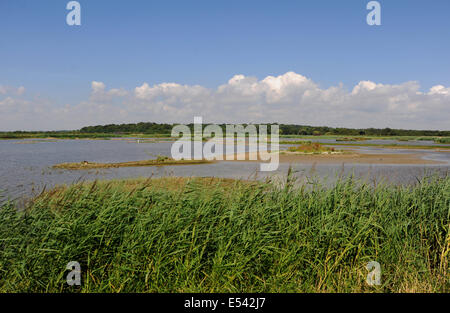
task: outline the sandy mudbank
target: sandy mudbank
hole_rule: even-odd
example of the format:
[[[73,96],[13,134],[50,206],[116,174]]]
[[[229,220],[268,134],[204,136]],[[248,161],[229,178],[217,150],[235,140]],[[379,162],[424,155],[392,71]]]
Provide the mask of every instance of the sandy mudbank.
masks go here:
[[[280,163],[309,163],[332,164],[352,163],[357,164],[447,164],[444,162],[422,159],[426,155],[421,153],[413,154],[364,154],[353,151],[348,151],[345,153],[339,153],[307,154],[286,153],[280,152],[279,157]],[[266,152],[262,152],[258,155],[255,151],[250,153],[240,154],[234,155],[234,161],[253,161],[263,162],[270,158],[270,153]],[[227,156],[231,159],[232,156]],[[233,161],[233,160],[225,160],[228,161]]]

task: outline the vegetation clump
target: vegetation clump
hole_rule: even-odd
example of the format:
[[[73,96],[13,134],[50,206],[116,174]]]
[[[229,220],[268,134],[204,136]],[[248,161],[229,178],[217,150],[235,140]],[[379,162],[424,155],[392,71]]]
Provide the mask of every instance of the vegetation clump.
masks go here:
[[[450,137],[442,137],[444,138],[439,138],[435,140],[435,142],[440,143],[446,144],[450,144]]]
[[[341,141],[364,141],[369,139],[366,137],[342,137],[340,138],[336,138],[337,143],[338,142]]]
[[[317,142],[306,141],[301,144],[301,145],[294,147],[289,147],[288,150],[290,152],[300,153],[307,154],[321,154],[328,153],[326,154],[336,153],[335,149],[336,148],[323,146],[322,144]]]

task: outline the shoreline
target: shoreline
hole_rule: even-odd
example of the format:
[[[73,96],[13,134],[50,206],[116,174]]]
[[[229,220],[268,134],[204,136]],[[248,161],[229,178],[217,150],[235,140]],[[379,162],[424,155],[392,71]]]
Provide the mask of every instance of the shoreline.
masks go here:
[[[364,154],[349,150],[343,153],[296,153],[285,151],[281,151],[278,156],[279,158],[279,163],[304,164],[341,164],[345,163],[352,164],[381,164],[404,165],[415,165],[419,164],[428,165],[444,165],[449,163],[441,161],[428,160],[423,158],[424,154]],[[223,160],[174,160],[169,158],[160,160],[159,159],[111,163],[98,163],[85,161],[72,163],[62,163],[53,165],[52,168],[56,169],[71,170],[82,170],[129,167],[162,166],[210,164],[217,162],[259,162],[266,163],[273,158],[273,154],[266,152],[247,152],[243,154],[223,155]],[[226,158],[232,156],[232,160]]]
[[[330,164],[340,164],[344,163],[359,164],[392,164],[396,165],[405,164],[422,164],[427,165],[449,164],[446,162],[440,161],[428,160],[421,158],[426,155],[422,153],[412,154],[364,154],[349,150],[350,153],[334,154],[322,153],[324,154],[296,154],[292,153],[284,154],[282,150],[279,155],[279,162],[283,163]],[[246,162],[265,162],[263,159],[267,159],[270,158],[270,153],[264,152],[262,154],[263,158],[262,160],[256,152],[246,153],[244,154],[234,154],[234,160],[228,160],[224,159],[223,161]],[[245,158],[245,160],[240,160],[237,158]],[[251,158],[256,158],[256,160],[251,160]]]
[[[76,163],[62,163],[53,165],[52,168],[56,169],[75,170],[100,169],[105,168],[135,167],[156,166],[188,165],[193,165],[213,163],[213,161],[203,160],[181,160],[165,159],[161,160],[155,159],[153,160],[132,161],[128,162],[106,163],[101,163],[89,162],[85,161]]]

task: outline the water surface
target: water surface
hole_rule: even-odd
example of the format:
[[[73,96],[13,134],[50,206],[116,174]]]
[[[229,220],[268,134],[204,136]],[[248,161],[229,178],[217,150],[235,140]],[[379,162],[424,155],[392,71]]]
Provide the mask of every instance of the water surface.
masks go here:
[[[94,170],[69,171],[50,168],[55,164],[67,162],[122,162],[152,159],[159,155],[170,156],[172,142],[138,143],[134,139],[128,140],[6,140],[0,141],[0,187],[2,199],[16,199],[25,196],[29,197],[40,192],[44,187],[49,188],[57,184],[68,184],[82,180],[125,178],[140,177],[158,177],[170,175],[177,176],[209,176],[246,179],[253,178],[263,179],[269,177],[282,178],[287,172],[289,164],[281,164],[278,170],[274,172],[259,172],[259,163],[249,162],[218,162],[211,164],[166,166],[162,167],[134,167]],[[299,178],[304,179],[308,176],[316,176],[333,180],[340,176],[353,174],[358,177],[362,177],[369,180],[384,180],[389,182],[406,184],[416,182],[418,178],[435,173],[444,174],[448,172],[450,164],[450,153],[425,150],[410,150],[386,149],[375,147],[352,147],[338,146],[344,149],[349,148],[365,153],[424,153],[426,159],[448,162],[443,165],[400,165],[378,164],[374,165],[366,164],[297,164],[291,165]]]

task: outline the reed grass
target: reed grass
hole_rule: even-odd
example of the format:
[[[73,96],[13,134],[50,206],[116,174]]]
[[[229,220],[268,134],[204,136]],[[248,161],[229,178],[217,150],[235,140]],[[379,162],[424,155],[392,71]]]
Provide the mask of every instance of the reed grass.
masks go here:
[[[190,179],[176,178],[98,182],[58,187],[36,198],[26,210],[19,210],[11,203],[4,204],[0,211],[0,292],[376,292],[449,292],[450,212],[450,177],[421,179],[415,186],[372,185],[349,178],[328,186],[316,181],[299,186],[290,175],[283,185],[206,178]],[[81,263],[82,277],[80,287],[66,285],[66,267],[71,260]],[[381,263],[381,286],[367,286],[365,265],[372,260]]]

